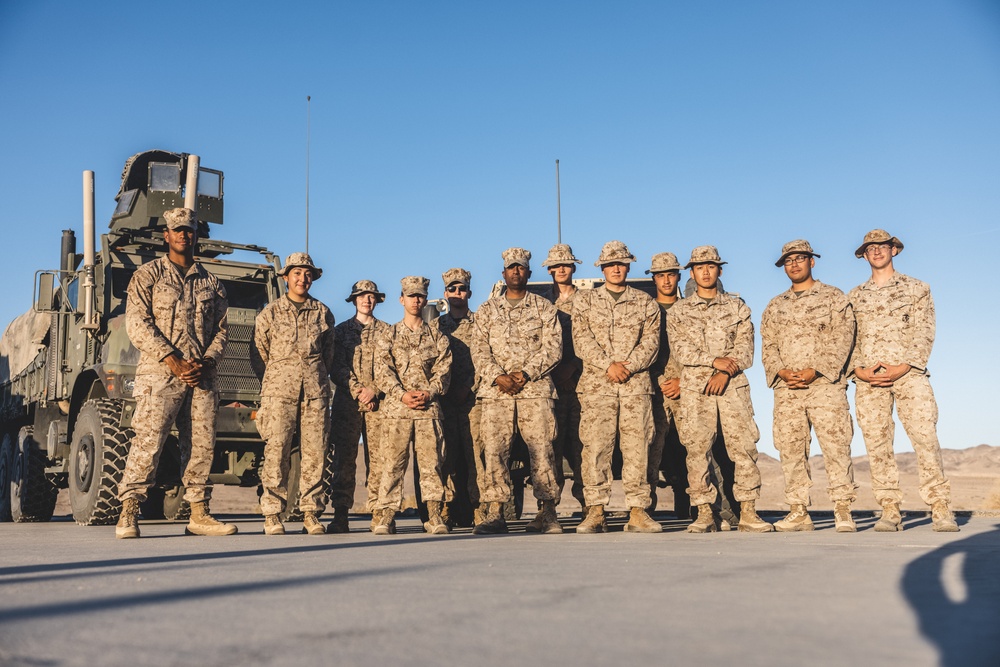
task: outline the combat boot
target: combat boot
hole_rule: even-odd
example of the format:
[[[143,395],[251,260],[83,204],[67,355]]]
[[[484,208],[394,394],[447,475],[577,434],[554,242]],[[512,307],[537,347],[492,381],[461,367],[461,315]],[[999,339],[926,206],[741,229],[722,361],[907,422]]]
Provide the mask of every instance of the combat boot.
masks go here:
[[[265,515],[263,531],[265,535],[285,535],[285,528],[277,514]]]
[[[481,502],[473,511],[473,527],[477,526],[485,521],[486,517],[486,504]]]
[[[526,532],[542,533],[549,534],[560,534],[564,532],[562,527],[558,520],[554,500],[542,500],[541,507],[535,518],[525,527]]]
[[[940,500],[932,504],[932,529],[936,532],[959,532],[959,527],[955,520],[954,515],[947,502],[948,501]]]
[[[658,533],[663,531],[662,525],[650,517],[645,509],[638,507],[633,507],[630,511],[630,519],[624,528],[624,532],[652,533]]]
[[[116,538],[121,539],[131,539],[140,537],[140,533],[138,524],[139,504],[138,499],[134,498],[125,499],[122,503],[122,507],[120,516],[116,526],[115,533]]]
[[[478,535],[491,534],[502,534],[508,532],[508,528],[502,512],[502,504],[498,502],[487,503],[485,520],[473,529],[473,533]]]
[[[787,532],[810,531],[814,530],[814,525],[808,512],[805,505],[796,504],[790,506],[790,512],[782,519],[776,522],[773,527],[779,532]]]
[[[450,531],[442,516],[441,509],[442,505],[441,501],[427,501],[428,520],[423,525],[425,532],[434,535],[439,535],[448,534]]]
[[[838,501],[835,506],[834,512],[834,516],[836,532],[856,532],[856,525],[853,519],[851,511],[851,503],[848,501]]]
[[[320,521],[318,512],[305,512],[303,516],[303,525],[302,532],[311,535],[320,535],[325,533],[325,530]]]
[[[190,502],[191,512],[190,520],[186,528],[186,534],[206,536],[222,536],[236,534],[238,530],[236,525],[224,523],[217,520],[210,515],[206,501]]]
[[[395,523],[395,511],[390,508],[375,510],[378,514],[378,521],[375,525],[372,531],[374,535],[384,535],[395,534],[396,530]]]
[[[712,506],[708,503],[697,506],[696,510],[697,514],[696,520],[687,527],[687,532],[692,533],[705,533],[718,531],[718,527]]]
[[[607,527],[604,509],[604,505],[591,505],[588,509],[587,515],[576,528],[576,534],[589,534],[607,532]]]
[[[349,523],[349,509],[344,506],[336,506],[334,509],[334,516],[324,531],[331,534],[336,533],[338,534],[350,532]],[[373,516],[372,527],[374,527],[375,521],[373,511]]]
[[[741,501],[741,508],[740,519],[738,525],[738,530],[744,532],[751,532],[760,533],[771,532],[774,530],[774,526],[760,518],[756,512],[754,500]]]
[[[891,500],[886,500],[881,503],[883,508],[881,516],[874,526],[875,532],[894,532],[903,530],[901,513],[898,502]]]

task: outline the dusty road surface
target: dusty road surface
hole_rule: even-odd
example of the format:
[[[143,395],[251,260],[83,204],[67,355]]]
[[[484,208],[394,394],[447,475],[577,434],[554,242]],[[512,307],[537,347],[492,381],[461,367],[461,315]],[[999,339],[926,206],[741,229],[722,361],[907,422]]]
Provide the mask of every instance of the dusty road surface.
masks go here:
[[[44,524],[0,524],[0,665],[475,665],[908,665],[1000,665],[1000,517],[961,517],[962,533],[934,534],[926,517],[911,514],[902,533],[880,534],[871,530],[874,519],[859,512],[860,533],[837,534],[828,516],[819,516],[815,533],[688,535],[669,514],[657,514],[667,531],[659,536],[622,533],[623,517],[614,518],[609,535],[525,535],[521,521],[508,536],[476,537],[466,529],[444,537],[425,536],[414,517],[400,520],[400,535],[378,538],[365,531],[367,517],[352,517],[352,535],[263,537],[260,517],[236,515],[241,534],[226,538],[185,537],[180,524],[144,521],[140,540],[115,541],[112,527],[80,527],[65,519]]]

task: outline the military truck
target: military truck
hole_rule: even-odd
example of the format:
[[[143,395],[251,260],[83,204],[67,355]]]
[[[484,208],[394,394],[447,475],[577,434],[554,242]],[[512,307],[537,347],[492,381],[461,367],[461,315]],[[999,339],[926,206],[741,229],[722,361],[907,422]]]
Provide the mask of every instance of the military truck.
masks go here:
[[[114,524],[121,509],[116,496],[133,435],[131,423],[135,408],[132,392],[139,353],[125,334],[125,310],[128,284],[136,268],[165,254],[163,212],[184,205],[197,211],[199,223],[198,261],[219,278],[228,293],[228,344],[217,368],[220,393],[216,449],[210,478],[213,483],[256,486],[264,446],[254,423],[261,385],[250,366],[254,319],[260,310],[284,293],[284,285],[277,275],[281,261],[266,248],[210,239],[210,227],[223,224],[223,172],[201,167],[198,155],[151,150],[130,157],[124,167],[109,230],[95,243],[93,172],[84,172],[84,253],[77,255],[75,232],[67,230],[62,233],[59,269],[36,271],[33,308],[13,322],[0,342],[0,520],[47,521],[52,517],[58,491],[67,487],[74,520],[83,525]],[[175,432],[169,439],[159,463],[156,484],[141,509],[145,518],[182,518],[188,506],[182,500],[179,451]],[[251,261],[238,261],[230,256],[239,251]]]

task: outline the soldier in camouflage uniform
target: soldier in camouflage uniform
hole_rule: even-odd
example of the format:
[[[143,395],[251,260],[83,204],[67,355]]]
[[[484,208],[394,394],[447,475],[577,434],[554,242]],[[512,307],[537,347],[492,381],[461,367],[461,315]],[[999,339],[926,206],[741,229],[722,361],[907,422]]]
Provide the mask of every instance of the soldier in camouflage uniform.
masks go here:
[[[754,504],[760,493],[761,477],[756,461],[759,432],[754,420],[748,381],[743,371],[752,364],[754,343],[750,310],[738,295],[722,292],[717,288],[723,262],[714,246],[701,246],[694,249],[687,265],[697,284],[697,292],[673,307],[667,315],[667,328],[671,352],[682,364],[679,432],[681,441],[687,450],[688,484],[692,504],[698,508],[696,521],[687,528],[689,532],[711,532],[719,528],[711,503],[716,500],[717,490],[709,484],[709,454],[719,426],[722,430],[727,450],[735,465],[734,496],[742,504],[738,527],[740,531],[769,532],[774,528],[757,515]]]
[[[530,532],[563,533],[555,511],[559,490],[555,470],[553,444],[556,434],[554,403],[556,391],[549,375],[559,362],[562,350],[562,335],[556,309],[547,300],[526,291],[530,274],[530,252],[522,248],[510,248],[502,253],[504,268],[502,274],[507,288],[505,294],[489,300],[479,308],[473,338],[473,357],[477,371],[482,379],[478,393],[483,405],[481,437],[483,441],[486,473],[481,501],[488,504],[486,520],[473,529],[476,534],[502,533],[508,531],[500,506],[511,500],[511,483],[509,465],[510,449],[515,433],[519,432],[529,452],[533,493],[541,505],[538,514],[526,529]]]
[[[632,532],[661,532],[663,527],[645,512],[651,502],[648,478],[648,459],[655,428],[652,412],[653,384],[649,369],[659,349],[660,309],[649,295],[626,284],[629,266],[635,259],[623,242],[611,241],[604,245],[595,266],[601,267],[606,283],[597,289],[582,291],[576,296],[572,316],[574,349],[585,365],[577,388],[582,410],[580,436],[583,445],[582,466],[585,499],[588,508],[585,518],[576,528],[577,534],[606,531],[604,507],[610,500],[612,477],[611,461],[617,437],[623,460],[622,477],[630,518],[624,530]]]
[[[944,473],[936,429],[938,409],[929,380],[927,365],[935,335],[934,305],[928,284],[894,271],[893,260],[903,249],[903,243],[883,230],[873,230],[866,235],[855,255],[868,261],[871,268],[871,279],[855,288],[848,294],[857,322],[857,339],[849,367],[855,378],[857,419],[868,451],[874,495],[884,510],[874,530],[889,532],[902,530],[898,470],[893,452],[894,424],[892,414],[893,404],[917,454],[921,499],[932,507],[932,527],[937,532],[959,531],[950,507],[950,485]]]
[[[785,499],[792,511],[775,525],[776,531],[810,531],[814,527],[809,514],[811,478],[809,465],[810,427],[814,429],[822,451],[829,480],[828,493],[835,505],[834,518],[837,532],[854,532],[856,528],[850,509],[856,495],[851,456],[853,428],[846,392],[845,373],[854,338],[855,328],[853,310],[842,291],[812,278],[816,255],[806,240],[796,240],[785,244],[775,265],[784,269],[791,282],[791,288],[772,299],[763,313],[761,325],[762,359],[768,384],[774,389],[773,442],[779,451],[785,482]]]
[[[257,429],[266,442],[260,475],[263,491],[260,501],[266,535],[277,535],[286,533],[278,515],[295,499],[287,497],[292,442],[298,430],[300,447],[299,506],[303,513],[303,532],[313,535],[324,534],[324,529],[319,519],[324,509],[324,470],[330,424],[329,410],[332,394],[330,375],[333,367],[335,342],[335,320],[328,307],[311,296],[309,290],[322,273],[307,253],[297,252],[288,256],[279,276],[284,278],[287,288],[286,297],[270,303],[256,318],[253,350],[251,357],[255,372],[262,377],[260,408],[257,415]]]
[[[581,467],[582,461],[582,443],[579,436],[581,410],[577,387],[584,363],[574,354],[572,336],[572,315],[573,305],[578,289],[572,282],[576,264],[583,263],[574,256],[572,249],[568,244],[556,244],[549,250],[547,258],[542,264],[548,271],[553,281],[552,290],[548,298],[555,305],[562,330],[562,358],[551,375],[558,394],[555,403],[557,434],[553,446],[556,463],[555,467],[560,497],[565,483],[563,459],[569,464],[573,474],[572,494],[579,503],[584,514],[586,510]]]
[[[466,495],[475,513],[475,524],[482,522],[483,514],[479,508],[481,491],[480,486],[484,479],[485,466],[480,438],[481,407],[476,396],[478,384],[471,351],[476,314],[468,308],[471,294],[471,274],[463,268],[452,268],[442,274],[449,311],[440,315],[435,324],[439,331],[448,338],[452,356],[451,380],[448,391],[441,399],[445,445],[445,470],[448,481],[446,497],[450,494]],[[465,521],[457,507],[447,513],[452,520]],[[453,504],[460,504],[452,497],[447,500]]]
[[[175,420],[177,424],[185,498],[191,504],[191,516],[186,532],[198,535],[229,535],[237,532],[237,526],[216,521],[208,512],[210,489],[208,481],[214,451],[216,419],[219,399],[216,370],[227,340],[226,316],[228,308],[225,290],[216,277],[193,260],[198,237],[195,212],[184,207],[165,211],[167,255],[140,267],[129,282],[126,306],[126,330],[133,345],[140,351],[133,393],[137,401],[132,426],[135,433],[119,490],[122,509],[116,532],[116,538],[139,538],[138,508],[153,483],[160,454]]]
[[[381,535],[393,532],[395,513],[401,509],[403,482],[412,443],[419,472],[419,485],[422,497],[427,504],[428,518],[423,527],[429,534],[447,534],[449,529],[442,516],[442,504],[445,498],[444,479],[442,474],[444,441],[441,420],[440,397],[448,391],[452,360],[447,337],[423,321],[421,314],[427,300],[429,280],[422,277],[410,276],[402,279],[400,300],[405,312],[404,319],[393,325],[377,342],[376,384],[384,393],[382,477],[378,497],[375,533]]]
[[[375,382],[376,340],[388,332],[389,325],[372,315],[376,305],[384,301],[385,296],[373,281],[361,280],[353,284],[350,295],[344,300],[355,305],[356,315],[336,326],[336,344],[332,377],[337,387],[333,402],[331,436],[332,449],[330,503],[334,509],[334,518],[327,527],[327,533],[349,533],[348,514],[354,503],[357,469],[358,443],[363,440],[366,464],[367,511],[373,513],[372,530],[382,472],[380,450],[384,393],[379,390]]]

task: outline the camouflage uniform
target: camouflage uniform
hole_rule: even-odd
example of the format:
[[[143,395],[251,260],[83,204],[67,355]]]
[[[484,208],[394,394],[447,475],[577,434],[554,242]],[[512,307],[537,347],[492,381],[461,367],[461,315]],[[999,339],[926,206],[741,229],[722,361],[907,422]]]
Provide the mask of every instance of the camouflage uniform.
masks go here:
[[[868,367],[880,361],[891,365],[906,363],[912,368],[890,387],[874,387],[865,382],[856,381],[857,420],[863,434],[870,461],[873,491],[878,502],[888,501],[901,502],[898,471],[893,450],[894,428],[892,410],[894,402],[901,421],[917,455],[921,498],[927,504],[950,501],[950,484],[944,474],[936,428],[938,409],[929,380],[927,365],[935,335],[935,312],[929,286],[925,283],[895,271],[888,283],[880,287],[870,280],[853,289],[848,296],[857,320],[857,338],[849,369]]]
[[[623,459],[622,478],[628,507],[645,509],[651,502],[647,474],[649,450],[654,436],[652,405],[653,386],[649,368],[655,359],[659,348],[660,309],[648,295],[628,285],[616,301],[603,285],[595,290],[580,291],[575,298],[572,317],[574,350],[584,363],[577,389],[581,404],[580,438],[583,444],[582,467],[585,501],[588,506],[606,506],[610,500],[612,476],[611,461],[617,435]],[[622,384],[611,383],[606,376],[607,369],[616,361],[627,361],[631,377]]]
[[[706,396],[704,389],[715,371],[712,365],[716,358],[731,357],[743,371],[753,363],[754,341],[750,310],[738,295],[720,292],[714,299],[707,300],[695,294],[678,302],[667,314],[667,327],[671,354],[682,364],[679,433],[681,441],[687,450],[688,490],[693,507],[715,502],[718,492],[709,482],[709,454],[717,433],[717,425],[721,426],[727,450],[735,465],[734,478],[734,494],[737,502],[759,499],[761,479],[756,462],[759,431],[754,420],[749,385],[745,373],[741,372],[731,379],[722,396]]]
[[[443,439],[441,420],[440,397],[448,390],[452,360],[447,337],[424,322],[418,331],[412,331],[402,321],[389,327],[386,333],[378,338],[375,374],[377,386],[385,392],[382,444],[382,462],[383,468],[376,509],[397,511],[401,508],[403,481],[409,458],[409,446],[413,444],[419,475],[419,485],[422,499],[426,502],[444,500],[445,495],[442,471]],[[406,391],[428,391],[431,400],[426,410],[409,409],[401,400]]]
[[[375,381],[376,341],[388,334],[389,324],[375,318],[366,326],[353,317],[336,326],[336,345],[332,377],[338,388],[333,401],[331,439],[333,450],[332,476],[330,492],[330,505],[336,507],[353,508],[357,470],[358,443],[363,439],[368,467],[366,484],[368,492],[366,510],[371,513],[377,505],[378,492],[381,481],[382,403],[385,394],[379,391]],[[376,392],[377,399],[375,409],[371,411],[356,400],[361,390],[366,387]]]
[[[181,459],[182,481],[185,487],[185,499],[193,504],[210,498],[209,475],[214,452],[216,418],[219,399],[215,364],[203,367],[201,381],[197,387],[189,387],[171,372],[163,359],[176,352],[186,359],[219,361],[227,340],[226,314],[228,307],[225,290],[216,277],[196,263],[185,274],[165,256],[139,267],[130,281],[126,306],[126,329],[131,342],[140,352],[133,393],[137,403],[132,425],[135,434],[119,490],[119,498],[144,500],[154,480],[159,457],[170,430],[176,421]]]
[[[829,480],[828,494],[833,502],[853,502],[856,497],[851,455],[853,428],[847,399],[844,372],[854,339],[854,312],[841,290],[817,281],[809,289],[797,294],[791,288],[772,299],[763,313],[761,327],[763,365],[768,383],[774,390],[773,441],[780,454],[785,483],[785,501],[790,505],[809,505],[811,481],[809,465],[810,427],[814,428],[822,451]],[[813,368],[819,375],[806,389],[789,389],[778,373],[783,369],[800,370]]]
[[[658,303],[662,314],[660,326],[660,345],[657,357],[650,369],[654,384],[654,392],[652,396],[652,408],[654,420],[654,437],[650,451],[647,475],[651,491],[651,496],[655,496],[661,466],[664,456],[667,460],[666,476],[669,484],[675,488],[675,493],[686,488],[686,478],[685,452],[678,439],[667,438],[672,429],[676,430],[680,415],[680,399],[667,398],[660,389],[661,385],[672,379],[680,379],[682,367],[676,357],[670,354],[669,343],[666,328],[667,312],[680,301],[673,304]]]
[[[537,499],[559,501],[552,442],[557,437],[554,410],[555,388],[549,375],[561,358],[562,336],[556,309],[547,300],[528,292],[523,299],[513,304],[504,296],[493,298],[482,305],[477,314],[472,351],[476,369],[482,380],[477,391],[483,406],[481,432],[487,474],[482,492],[482,502],[508,502],[511,498],[511,480],[508,466],[511,446],[515,432],[519,432],[528,449],[533,492]],[[515,396],[503,393],[494,382],[495,377],[523,371],[529,380]]]
[[[556,308],[559,322],[562,329],[562,357],[553,375],[567,378],[556,385],[558,396],[555,400],[555,413],[557,425],[556,436],[553,446],[556,464],[555,470],[561,496],[565,481],[562,464],[563,458],[569,463],[573,473],[572,496],[585,506],[582,473],[582,453],[583,447],[580,437],[581,407],[577,387],[583,368],[583,362],[574,352],[572,336],[572,319],[573,305],[577,291],[565,297],[559,296],[558,287],[554,286],[550,299]]]
[[[298,427],[300,448],[299,508],[305,512],[323,513],[325,493],[323,475],[330,426],[329,409],[332,394],[330,376],[334,361],[335,333],[334,317],[327,306],[310,296],[300,306],[286,296],[268,305],[256,318],[252,359],[256,372],[262,376],[261,404],[257,417],[258,431],[265,440],[264,459],[260,474],[263,491],[260,501],[261,511],[266,516],[283,512],[290,500],[287,491],[290,449]]]

